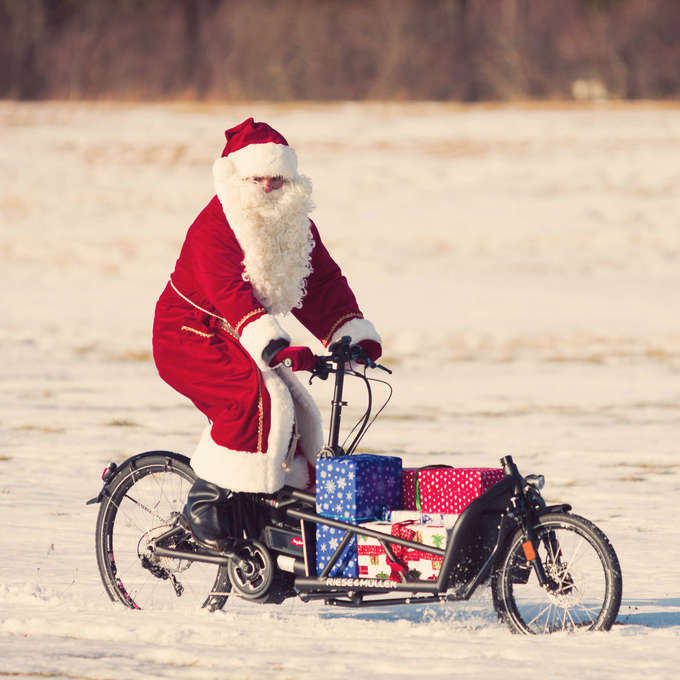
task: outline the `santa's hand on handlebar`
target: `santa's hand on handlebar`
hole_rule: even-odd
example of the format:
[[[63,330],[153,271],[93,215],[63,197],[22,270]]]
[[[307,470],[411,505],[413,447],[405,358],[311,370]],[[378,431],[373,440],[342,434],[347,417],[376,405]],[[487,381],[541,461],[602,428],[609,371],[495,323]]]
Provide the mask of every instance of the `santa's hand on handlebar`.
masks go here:
[[[270,366],[274,367],[281,364],[292,369],[292,371],[314,371],[316,364],[316,358],[309,347],[299,346],[290,346],[282,349],[276,354],[270,363]]]
[[[383,368],[375,363],[382,353],[381,345],[376,341],[368,339],[360,341],[354,345],[350,345],[351,339],[343,337],[343,342],[330,347],[333,352],[333,357],[318,357],[314,355],[310,348],[303,346],[286,346],[279,349],[273,347],[274,353],[268,364],[273,368],[282,365],[294,371],[309,371],[315,373],[327,373],[321,369],[327,366],[328,360],[346,362],[345,366],[347,370],[351,370],[353,362],[373,368],[378,367]]]
[[[368,339],[366,339],[359,342],[352,347],[353,358],[360,363],[375,363],[382,354],[381,344],[376,341]],[[357,348],[361,349],[354,358],[354,351]],[[365,361],[367,357],[371,361],[369,362]]]

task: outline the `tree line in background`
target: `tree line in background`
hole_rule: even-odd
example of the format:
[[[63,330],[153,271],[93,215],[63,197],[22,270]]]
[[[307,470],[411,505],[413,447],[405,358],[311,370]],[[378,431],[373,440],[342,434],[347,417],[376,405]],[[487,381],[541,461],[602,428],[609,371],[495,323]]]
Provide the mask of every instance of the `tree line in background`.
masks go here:
[[[275,100],[434,100],[475,101],[532,98],[671,98],[680,95],[680,0],[0,0],[0,97],[24,99],[61,98]]]

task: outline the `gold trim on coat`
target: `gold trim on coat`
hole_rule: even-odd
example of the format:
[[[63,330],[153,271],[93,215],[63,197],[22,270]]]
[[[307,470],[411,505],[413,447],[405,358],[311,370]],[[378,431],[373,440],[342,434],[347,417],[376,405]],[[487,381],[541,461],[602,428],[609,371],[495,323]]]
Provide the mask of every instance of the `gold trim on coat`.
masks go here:
[[[326,347],[336,331],[342,324],[351,319],[356,318],[360,319],[363,318],[361,314],[355,312],[346,314],[339,319],[334,323],[326,337],[322,339],[322,342]]]
[[[206,333],[185,325],[184,324],[181,328],[182,331],[188,331],[205,338],[209,338],[214,337],[215,333]]]

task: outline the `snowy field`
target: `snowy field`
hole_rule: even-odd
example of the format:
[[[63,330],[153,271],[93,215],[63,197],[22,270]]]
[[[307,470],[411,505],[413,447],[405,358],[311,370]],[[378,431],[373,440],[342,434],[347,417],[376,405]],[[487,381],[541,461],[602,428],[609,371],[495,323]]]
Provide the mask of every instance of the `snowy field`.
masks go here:
[[[680,544],[676,519],[680,481],[680,108],[649,106],[539,109],[535,107],[467,108],[439,105],[244,106],[20,104],[0,102],[0,278],[2,285],[0,403],[0,677],[121,680],[243,678],[521,678],[672,678],[680,664]],[[523,471],[545,473],[547,500],[568,502],[607,532],[622,562],[624,589],[620,615],[612,632],[536,639],[514,636],[496,621],[487,589],[467,603],[347,612],[292,600],[277,608],[230,600],[222,612],[137,613],[111,604],[100,582],[94,554],[95,506],[84,505],[100,488],[99,475],[106,464],[150,448],[190,453],[204,424],[201,415],[157,377],[150,357],[150,329],[155,300],[166,283],[188,225],[211,196],[211,163],[223,146],[223,131],[251,114],[278,127],[297,149],[302,171],[315,181],[316,219],[326,243],[350,280],[365,313],[381,331],[395,394],[386,411],[363,441],[367,449],[399,454],[406,464],[494,465],[509,452]],[[329,385],[317,382],[313,394],[325,409]],[[292,321],[286,325],[302,342],[313,341]]]

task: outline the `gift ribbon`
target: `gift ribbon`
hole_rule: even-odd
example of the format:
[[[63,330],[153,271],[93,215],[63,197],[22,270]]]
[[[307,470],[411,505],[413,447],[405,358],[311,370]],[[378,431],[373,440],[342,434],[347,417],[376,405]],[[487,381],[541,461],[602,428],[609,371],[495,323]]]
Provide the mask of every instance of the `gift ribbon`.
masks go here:
[[[350,518],[343,514],[336,514],[325,512],[317,512],[322,517],[333,519],[347,523],[356,523],[358,524],[376,521],[376,517],[374,515],[360,516],[355,518],[350,516]],[[323,525],[323,522],[318,524]]]
[[[404,579],[401,577],[406,575],[406,567],[400,563],[394,562],[387,557],[386,559],[387,566],[389,566],[391,571],[389,578],[390,581],[400,582]]]
[[[394,562],[387,557],[386,561],[391,570],[390,580],[398,582],[402,581],[403,577],[406,573],[405,555],[408,548],[395,544],[391,544],[393,554],[399,562]],[[396,523],[392,525],[392,535],[412,541],[416,531],[409,530],[409,525],[417,523],[417,520],[404,520],[406,521]]]
[[[386,566],[390,568],[389,580],[396,582],[402,582],[407,572],[409,561],[426,560],[431,562],[434,567],[437,563],[441,564],[442,557],[426,552],[388,542],[397,561],[390,560],[382,547],[371,545],[358,545],[357,551],[358,555],[371,556],[385,555]],[[413,540],[417,532],[411,529],[409,525],[420,524],[419,520],[412,519],[392,524],[392,536]]]
[[[419,472],[430,469],[438,469],[445,468],[450,469],[454,467],[450,465],[431,465],[422,467],[416,470],[414,475],[415,491],[415,496],[416,508],[418,511],[422,511],[420,495],[419,476]]]
[[[390,580],[399,582],[407,571],[409,561],[415,561],[423,559],[431,562],[434,568],[437,563],[441,564],[443,558],[428,552],[392,544],[392,549],[395,556],[399,562],[395,563],[386,556],[386,561],[391,570]],[[416,532],[411,529],[409,525],[420,524],[417,520],[407,520],[393,524],[393,535],[415,541]]]
[[[393,536],[404,538],[407,540],[413,540],[416,531],[410,530],[409,524],[410,525],[418,523],[417,520],[405,520],[405,521],[394,523],[391,530]],[[392,548],[394,555],[398,558],[408,549],[404,546],[393,544]]]

